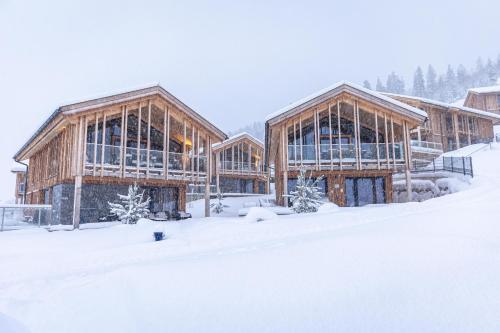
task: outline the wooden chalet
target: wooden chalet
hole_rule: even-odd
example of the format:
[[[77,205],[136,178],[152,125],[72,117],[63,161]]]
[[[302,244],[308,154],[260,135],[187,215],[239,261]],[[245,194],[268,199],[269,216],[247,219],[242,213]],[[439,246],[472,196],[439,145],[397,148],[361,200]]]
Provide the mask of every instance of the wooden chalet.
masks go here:
[[[495,123],[500,122],[500,114],[496,114],[473,108],[462,106],[458,104],[451,104],[419,97],[391,94],[385,94],[393,98],[423,110],[428,114],[428,118],[426,122],[412,131],[411,135],[412,141],[412,147],[418,150],[418,148],[428,148],[443,151],[455,150],[462,147],[476,143],[491,142],[494,136],[493,127]]]
[[[126,194],[128,186],[136,182],[151,199],[150,211],[157,212],[162,211],[185,210],[187,184],[206,183],[207,194],[209,189],[208,179],[213,175],[212,162],[212,144],[227,139],[226,134],[160,86],[156,85],[141,89],[76,103],[59,107],[15,155],[15,161],[29,161],[27,189],[27,203],[52,203],[54,224],[72,222],[77,228],[80,222],[95,222],[109,211],[107,202],[117,200],[117,193]]]
[[[264,168],[264,144],[259,140],[247,133],[240,133],[220,143],[214,144],[212,148],[215,155],[216,171],[216,186],[218,192],[227,193],[246,193],[261,194],[268,193],[268,178]]]
[[[26,176],[26,166],[18,163],[14,163],[16,164],[11,168],[11,172],[15,175],[15,204],[24,204],[25,202],[25,198]]]
[[[495,86],[481,87],[477,88],[473,88],[469,89],[466,98],[464,102],[464,106],[468,107],[482,110],[498,114],[500,114],[500,84]]]
[[[299,168],[304,167],[310,171],[313,178],[323,175],[324,179],[320,184],[326,198],[341,206],[361,206],[367,204],[392,202],[392,176],[394,172],[405,172],[407,185],[411,192],[411,181],[408,167],[411,161],[410,138],[410,131],[423,124],[427,116],[425,112],[381,94],[347,82],[340,82],[288,106],[267,117],[265,145],[266,149],[266,167],[274,167],[276,198],[278,204],[286,205],[289,198],[283,197],[295,187]]]

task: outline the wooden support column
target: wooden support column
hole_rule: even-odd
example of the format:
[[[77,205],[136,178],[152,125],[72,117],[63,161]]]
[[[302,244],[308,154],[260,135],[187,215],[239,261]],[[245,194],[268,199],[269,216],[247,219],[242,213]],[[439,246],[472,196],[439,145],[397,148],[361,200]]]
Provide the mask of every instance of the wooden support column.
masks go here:
[[[355,156],[356,170],[359,170],[359,165],[358,146],[358,137],[359,139],[358,130],[358,125],[356,109],[356,103],[354,100],[353,107],[353,126],[354,124],[355,146],[354,148]]]
[[[163,173],[163,177],[166,178],[167,172],[167,167],[168,163],[167,158],[167,137],[168,139],[167,132],[167,117],[168,119],[167,108],[165,104],[163,106],[163,151],[162,158],[163,164],[162,162]]]
[[[146,166],[146,177],[148,180],[150,173],[150,152],[151,148],[150,141],[151,119],[151,100],[149,100],[148,103],[148,116],[147,127],[148,125],[147,132],[147,144],[146,159],[147,157]]]
[[[80,221],[81,195],[82,185],[82,156],[83,148],[82,150],[83,140],[83,134],[84,130],[83,127],[84,123],[83,121],[83,117],[80,117],[77,132],[78,137],[77,144],[73,157],[76,161],[76,171],[74,191],[73,217],[73,229],[79,229]]]
[[[340,101],[337,101],[337,123],[338,135],[338,139],[339,159],[339,167],[341,171],[343,169],[342,160],[343,159],[342,154],[341,130],[340,111]]]
[[[299,124],[300,148],[300,153],[301,151],[300,158],[300,164],[302,167],[303,163],[303,144],[302,127],[301,116],[299,116]]]
[[[183,176],[185,179],[186,175],[186,162],[188,157],[186,153],[186,136],[187,132],[186,125],[186,119],[183,119],[183,149],[182,160]]]
[[[125,112],[125,116],[124,131],[123,144],[122,148],[123,150],[123,154],[122,167],[123,165],[122,173],[122,177],[124,177],[126,172],[127,162],[127,153],[128,127],[128,109],[126,105],[124,107]]]
[[[294,165],[296,168],[297,164],[297,143],[296,126],[296,122],[294,119],[293,124],[293,133],[294,141],[293,139],[294,147]]]
[[[124,162],[124,157],[125,153],[124,148],[124,135],[125,131],[124,127],[125,119],[124,121],[125,115],[125,108],[123,105],[121,108],[121,118],[120,129],[121,127],[120,136],[120,150],[119,159],[120,163],[119,168],[119,175],[122,179],[123,176]]]
[[[86,173],[85,172],[85,168],[87,160],[87,142],[88,120],[88,116],[85,116],[84,131],[84,135],[83,154],[83,170],[82,174]],[[64,164],[62,165],[63,169],[63,175],[64,173]],[[65,152],[63,153],[64,155],[62,156],[66,156]]]
[[[98,131],[98,115],[96,112],[95,119],[95,125],[94,130],[95,128],[94,135],[94,143],[93,162],[93,176],[96,176],[96,167],[97,153],[97,149]]]
[[[331,105],[329,102],[328,106],[329,132],[329,141],[330,159],[330,170],[333,170],[333,153],[332,136],[332,132],[331,113]]]
[[[387,116],[386,112],[385,114],[384,112],[384,128],[385,134],[384,136],[385,140],[386,160],[387,165],[387,169],[390,169],[389,149],[389,143],[388,145],[389,140],[388,135]]]
[[[458,115],[455,111],[455,113],[453,113],[454,128],[455,140],[456,148],[454,149],[459,149],[460,147],[459,132],[458,119]]]
[[[101,139],[101,164],[100,177],[103,177],[104,175],[104,167],[105,151],[105,147],[106,139],[105,141],[106,135],[106,113],[104,113],[103,118],[102,141]]]
[[[420,143],[422,141],[421,134],[421,126],[418,126],[417,129],[417,139]]]
[[[396,167],[395,148],[394,135],[394,127],[393,118],[391,114],[390,118],[391,124],[391,133],[392,151],[393,164],[394,170]]]
[[[375,109],[375,118],[376,136],[376,147],[377,165],[377,169],[380,170],[380,159],[379,144],[379,140],[378,123],[378,113]]]
[[[140,160],[141,160],[140,156],[141,136],[141,122],[142,124],[141,115],[142,115],[141,108],[141,102],[139,102],[138,115],[138,123],[137,142],[137,149],[136,147],[137,156],[136,163],[137,161],[136,170],[136,177],[139,178],[140,168]]]
[[[412,201],[412,194],[411,173],[411,158],[410,154],[409,137],[409,132],[408,128],[407,123],[406,121],[403,121],[403,139],[404,143],[405,165],[406,186],[407,190],[407,200],[408,202]]]
[[[357,126],[357,137],[358,155],[358,169],[361,170],[362,168],[362,157],[361,138],[361,131],[359,113],[359,103],[356,99],[355,101],[356,114]]]
[[[466,117],[467,128],[468,144],[469,145],[473,144],[471,142],[471,132],[470,125],[469,116]]]
[[[316,170],[319,170],[320,166],[320,155],[319,157],[320,146],[318,140],[318,111],[316,110],[315,109],[313,114],[314,128],[314,135],[315,141],[314,139],[315,145],[314,144],[315,154],[315,158]]]
[[[218,151],[215,155],[215,162],[216,168],[215,166],[216,180],[216,189],[217,193],[220,193],[220,180],[219,171],[219,167],[218,167],[220,162],[219,159],[219,155]]]
[[[195,176],[194,175],[194,170],[195,152],[194,140],[195,136],[195,127],[193,123],[191,123],[191,169],[191,177]]]
[[[212,167],[211,162],[211,156],[212,152],[211,147],[211,140],[210,136],[207,135],[206,140],[207,162],[207,170],[205,184],[205,217],[209,217],[210,215],[210,192],[211,172]]]
[[[288,181],[287,164],[285,152],[284,147],[285,141],[285,137],[284,133],[285,127],[286,126],[282,125],[281,134],[281,145],[282,149],[281,154],[282,163],[283,177],[283,195],[287,195],[288,193]],[[287,207],[288,205],[288,197],[283,197],[284,206]]]
[[[197,176],[196,176],[198,181],[199,181],[200,173],[200,131],[198,128],[197,133],[197,144],[196,149],[197,167],[196,172]]]
[[[166,113],[167,111],[167,116],[166,141],[166,161],[164,162],[165,164],[165,178],[168,179],[169,177],[169,168],[170,140],[170,117],[171,117],[170,113],[170,109],[167,107]]]

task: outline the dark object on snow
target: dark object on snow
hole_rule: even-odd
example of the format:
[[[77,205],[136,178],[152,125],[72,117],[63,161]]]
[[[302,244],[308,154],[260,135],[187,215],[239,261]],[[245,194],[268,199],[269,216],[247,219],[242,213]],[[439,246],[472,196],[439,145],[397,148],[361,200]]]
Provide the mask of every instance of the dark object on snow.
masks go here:
[[[113,213],[111,213],[105,216],[99,217],[98,220],[100,222],[107,222],[118,221],[119,219],[117,215]]]
[[[163,232],[154,232],[153,235],[154,233],[154,237],[155,241],[159,241],[163,240],[165,235],[164,234]]]
[[[183,212],[184,211],[180,211],[176,212],[173,212],[171,216],[172,219],[175,220],[182,220],[187,219],[192,217],[193,216],[189,213]]]

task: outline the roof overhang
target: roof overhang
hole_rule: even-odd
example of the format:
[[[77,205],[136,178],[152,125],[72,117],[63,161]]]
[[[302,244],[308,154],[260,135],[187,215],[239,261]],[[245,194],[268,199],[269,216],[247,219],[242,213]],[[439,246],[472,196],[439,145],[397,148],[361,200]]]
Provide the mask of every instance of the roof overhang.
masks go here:
[[[262,149],[264,149],[264,143],[262,142],[258,139],[248,133],[244,132],[233,136],[224,141],[220,143],[212,144],[212,148],[214,152],[224,149],[226,147],[238,142],[245,140],[245,139],[250,141]]]

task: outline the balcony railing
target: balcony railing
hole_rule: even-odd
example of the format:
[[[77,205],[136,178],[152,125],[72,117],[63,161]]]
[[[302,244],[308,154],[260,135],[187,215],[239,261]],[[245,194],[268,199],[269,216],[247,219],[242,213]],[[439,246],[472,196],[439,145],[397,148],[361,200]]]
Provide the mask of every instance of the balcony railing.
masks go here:
[[[164,175],[164,152],[157,150],[149,150],[142,148],[128,147],[124,149],[124,166],[126,171],[130,173],[138,170],[143,173],[148,170],[156,175]],[[108,172],[116,172],[121,166],[121,146],[104,145],[104,155],[102,155],[103,145],[99,144],[95,146],[93,143],[88,143],[86,151],[86,170],[94,168],[94,155],[96,169],[103,168]],[[207,159],[205,155],[196,155],[168,152],[168,172],[175,175],[182,174],[196,175],[199,173],[202,177],[207,173]],[[148,162],[148,155],[149,157],[149,165]]]
[[[411,140],[411,147],[414,148],[423,148],[437,150],[443,151],[443,148],[441,143],[431,142],[425,141]]]
[[[356,161],[356,148],[355,144],[344,144],[340,145],[336,144],[319,144],[319,164],[323,163],[340,162],[340,158],[342,158],[342,162],[348,163],[352,163]],[[313,164],[317,163],[316,158],[316,145],[304,145],[300,146],[288,145],[288,161],[290,165],[298,163],[307,164]],[[361,143],[360,157],[362,162],[377,162],[377,143]],[[394,143],[394,150],[392,144],[388,144],[389,160],[404,160],[404,154],[403,143]],[[386,145],[385,143],[379,143],[379,151],[378,160],[387,160]]]
[[[263,173],[262,165],[248,162],[219,161],[219,169],[221,173],[245,174],[259,174]]]

